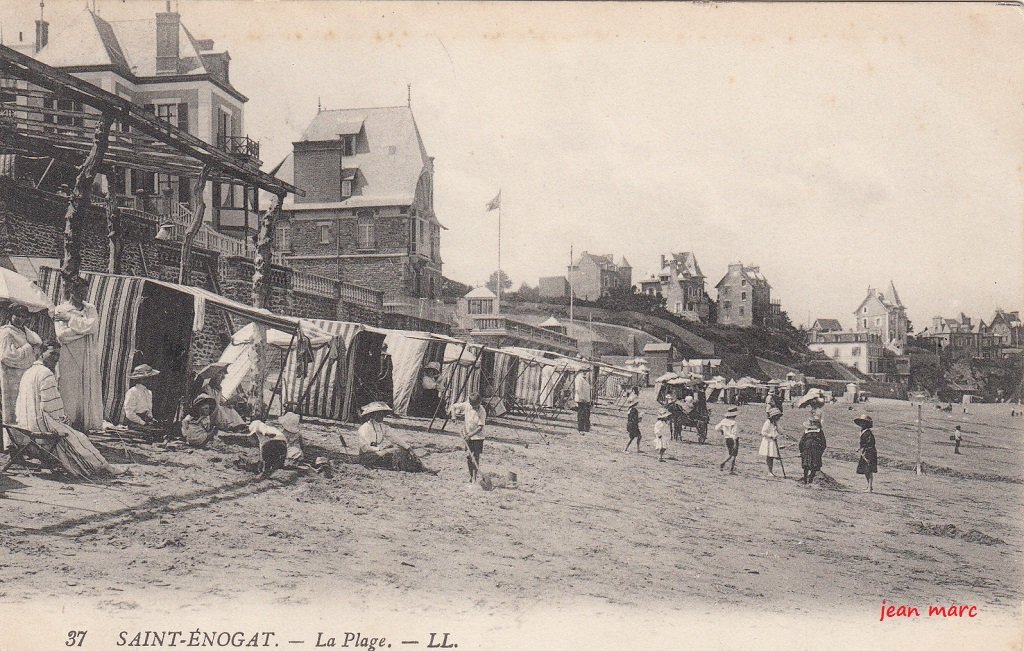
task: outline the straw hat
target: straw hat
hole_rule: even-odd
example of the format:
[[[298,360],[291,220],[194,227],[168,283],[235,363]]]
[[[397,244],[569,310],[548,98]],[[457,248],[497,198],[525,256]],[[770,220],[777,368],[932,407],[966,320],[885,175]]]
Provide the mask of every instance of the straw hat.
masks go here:
[[[385,403],[380,401],[375,401],[363,406],[360,411],[360,418],[366,418],[374,414],[383,412],[386,413],[391,413],[393,412],[392,408]]]
[[[209,404],[216,407],[216,400],[212,397],[204,393],[200,393],[192,400],[191,406],[194,410],[205,404]]]
[[[735,417],[738,413],[739,412],[738,407],[734,406],[728,408],[725,414],[726,417]]]
[[[772,408],[768,410],[767,415],[769,419],[779,417],[781,417],[783,413],[781,410],[776,407],[772,407]]]
[[[147,364],[142,364],[135,367],[129,376],[129,380],[135,380],[151,378],[160,374],[160,371],[153,368]]]
[[[292,433],[298,433],[300,430],[300,419],[299,415],[293,412],[287,412],[278,418],[278,424],[284,431]]]
[[[867,414],[862,414],[862,415],[854,419],[854,423],[863,427],[869,428],[873,427],[873,420],[871,416]]]
[[[441,371],[441,366],[437,361],[433,361],[426,364],[425,370],[431,370],[440,373]]]
[[[659,420],[667,419],[672,417],[672,413],[667,410],[663,410],[658,413],[657,418]]]

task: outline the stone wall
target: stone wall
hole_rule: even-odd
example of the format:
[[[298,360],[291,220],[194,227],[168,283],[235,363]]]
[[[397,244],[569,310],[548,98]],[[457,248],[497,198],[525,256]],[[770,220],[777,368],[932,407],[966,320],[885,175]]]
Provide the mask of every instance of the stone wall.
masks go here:
[[[0,176],[0,254],[60,259],[63,249],[64,215],[67,203],[67,197],[35,190],[30,186]],[[271,295],[268,308],[276,313],[304,318],[352,321],[380,327],[382,319],[380,309],[338,298],[297,291],[291,287],[291,269],[274,265],[270,274]],[[121,273],[177,283],[180,255],[180,242],[155,240],[158,229],[156,222],[125,213],[122,217],[124,245],[121,260]],[[251,304],[253,262],[247,258],[223,257],[217,253],[194,249],[192,284],[246,304]],[[88,210],[82,222],[82,267],[84,271],[105,272],[107,268],[107,231],[105,211],[95,206]],[[206,328],[194,337],[194,362],[204,364],[218,357],[230,330],[222,312],[210,306],[207,313]],[[395,266],[381,265],[378,271],[382,274],[395,274]],[[236,329],[246,325],[242,322],[233,324]]]

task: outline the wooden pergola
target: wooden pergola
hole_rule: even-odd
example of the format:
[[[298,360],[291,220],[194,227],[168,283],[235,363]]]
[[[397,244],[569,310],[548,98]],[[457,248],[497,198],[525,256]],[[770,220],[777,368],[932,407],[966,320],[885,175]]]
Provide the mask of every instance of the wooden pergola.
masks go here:
[[[0,105],[0,148],[8,152],[34,156],[47,156],[77,170],[65,215],[64,247],[61,274],[66,289],[79,274],[81,263],[81,220],[90,202],[91,189],[96,175],[120,168],[192,178],[192,219],[182,245],[179,283],[190,284],[191,244],[203,223],[204,206],[203,191],[207,182],[236,183],[267,191],[277,197],[261,218],[254,261],[253,305],[264,308],[269,294],[268,280],[274,226],[286,194],[304,194],[300,189],[259,170],[260,162],[252,156],[222,150],[157,117],[143,107],[0,44],[0,92],[5,100]],[[117,272],[120,253],[120,230],[116,199],[108,181],[107,216],[110,245],[108,271]]]

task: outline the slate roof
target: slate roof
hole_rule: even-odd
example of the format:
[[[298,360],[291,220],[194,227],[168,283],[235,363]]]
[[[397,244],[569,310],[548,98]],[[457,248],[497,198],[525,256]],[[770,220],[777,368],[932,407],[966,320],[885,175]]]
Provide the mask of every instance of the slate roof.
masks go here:
[[[149,18],[115,21],[108,21],[86,8],[50,37],[48,43],[34,58],[53,67],[105,66],[112,67],[127,78],[136,77],[147,78],[166,76],[157,74],[156,63],[157,28],[155,15]],[[179,22],[179,54],[178,75],[192,75],[209,74],[238,94],[228,81],[206,67],[198,43],[183,23]]]
[[[696,278],[704,278],[693,252],[683,252],[679,253],[670,253],[671,260],[668,265],[662,269],[662,274],[671,274],[671,262],[675,263],[676,272],[688,276]]]
[[[769,286],[768,282],[757,266],[742,266],[738,274],[743,278],[747,279],[752,285],[762,285]],[[716,285],[716,288],[720,286],[729,278],[732,271],[728,271]]]
[[[833,331],[842,330],[842,326],[839,320],[830,318],[819,318],[814,321],[813,328],[823,331]]]
[[[474,289],[465,295],[465,298],[469,299],[488,298],[496,298],[495,294],[487,288],[483,286]]]
[[[357,169],[365,184],[357,194],[341,202],[318,204],[286,202],[285,209],[292,210],[323,208],[385,206],[405,206],[412,205],[420,177],[431,163],[424,146],[411,109],[407,106],[353,109],[324,110],[319,112],[305,129],[299,142],[324,142],[337,140],[339,134],[350,135],[363,131],[369,149],[344,158],[345,169]],[[276,176],[301,187],[302,179],[295,179],[293,154],[289,154],[278,167]]]

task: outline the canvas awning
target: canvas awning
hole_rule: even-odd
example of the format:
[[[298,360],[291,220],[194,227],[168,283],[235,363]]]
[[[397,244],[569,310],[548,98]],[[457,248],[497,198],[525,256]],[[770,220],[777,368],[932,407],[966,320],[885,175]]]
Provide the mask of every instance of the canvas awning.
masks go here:
[[[202,330],[205,313],[205,309],[208,304],[213,305],[233,315],[291,334],[295,333],[299,327],[299,319],[276,314],[261,308],[256,308],[228,298],[202,288],[177,284],[159,280],[147,278],[147,281],[181,293],[191,295],[194,300],[195,315],[193,323],[193,332]]]

